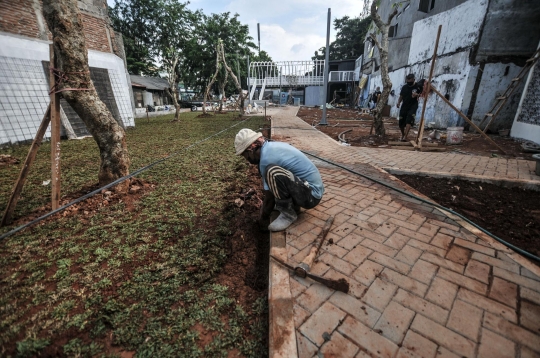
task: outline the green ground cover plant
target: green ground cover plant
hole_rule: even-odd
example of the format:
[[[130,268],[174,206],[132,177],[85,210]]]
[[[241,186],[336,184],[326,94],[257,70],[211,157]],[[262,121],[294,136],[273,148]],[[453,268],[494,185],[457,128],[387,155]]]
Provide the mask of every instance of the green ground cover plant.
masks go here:
[[[218,278],[231,254],[230,238],[240,233],[233,223],[245,212],[231,203],[231,196],[250,183],[251,170],[243,159],[234,155],[233,142],[236,132],[244,127],[256,130],[264,125],[263,117],[254,117],[242,123],[232,114],[197,119],[196,113],[185,113],[179,123],[171,123],[172,115],[136,120],[136,127],[126,131],[132,171],[175,152],[179,154],[139,175],[137,184],[141,189],[133,198],[129,195],[108,201],[105,192],[90,204],[82,204],[0,242],[0,356],[27,357],[37,356],[112,357],[124,354],[140,357],[189,357],[266,356],[267,318],[266,292],[260,291],[249,295],[250,299],[241,301]],[[62,142],[62,194],[81,193],[81,188],[90,187],[97,182],[99,155],[95,141],[87,139]],[[45,142],[39,151],[16,211],[19,224],[38,210],[45,210],[50,198],[50,187],[41,184],[50,177],[50,146]],[[0,211],[4,211],[11,189],[22,164],[0,168]],[[21,145],[0,151],[24,161],[29,145]],[[239,125],[189,149],[184,148],[235,124]],[[8,232],[12,227],[0,228],[0,233]]]

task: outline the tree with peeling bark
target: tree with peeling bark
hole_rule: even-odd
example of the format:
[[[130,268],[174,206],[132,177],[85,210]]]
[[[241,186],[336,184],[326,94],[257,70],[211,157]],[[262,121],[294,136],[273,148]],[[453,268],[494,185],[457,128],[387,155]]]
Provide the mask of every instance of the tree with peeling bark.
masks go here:
[[[206,102],[209,97],[211,89],[216,80],[220,70],[221,66],[221,47],[219,42],[218,40],[218,44],[216,46],[216,66],[215,71],[210,81],[207,85],[205,91],[203,99],[203,103],[202,108],[204,117],[206,114],[207,116],[206,106]]]
[[[246,97],[244,94],[237,76],[234,73],[229,65],[227,64],[223,42],[220,38],[216,46],[216,68],[214,74],[211,79],[206,88],[203,101],[203,114],[206,115],[206,100],[209,96],[210,91],[217,78],[222,65],[228,75],[224,78],[231,77],[234,83],[239,94],[239,108],[240,116],[244,116],[244,102]]]
[[[390,92],[392,88],[392,84],[388,72],[388,36],[390,24],[394,16],[397,16],[397,7],[392,11],[385,23],[377,11],[377,2],[373,1],[371,5],[371,17],[375,25],[378,29],[381,37],[379,42],[374,31],[371,31],[369,35],[378,49],[379,50],[381,77],[383,86],[383,90],[377,102],[377,105],[375,109],[374,122],[375,133],[380,136],[384,136],[386,134],[383,122],[382,113],[384,107],[387,103]]]
[[[224,67],[231,77],[233,81],[233,82],[236,86],[236,88],[239,93],[239,108],[240,116],[244,116],[244,107],[246,95],[244,95],[244,93],[240,83],[237,77],[227,63],[226,59],[225,54],[223,43],[224,42],[220,41],[222,59]]]
[[[71,0],[43,0],[43,13],[52,36],[55,57],[57,63],[56,74],[60,73],[65,80],[57,83],[56,90],[63,90],[62,95],[83,121],[99,147],[101,162],[98,176],[100,185],[107,184],[129,174],[130,159],[128,153],[124,129],[117,122],[99,97],[90,76],[88,61],[88,53],[85,42],[82,19],[78,11],[77,1]],[[127,191],[129,183],[125,181],[117,185],[116,190],[121,191]]]
[[[379,52],[381,76],[383,86],[383,90],[377,102],[374,113],[374,123],[375,133],[379,136],[383,136],[386,134],[383,122],[382,114],[384,106],[387,104],[388,98],[392,88],[392,83],[389,76],[388,69],[388,35],[391,21],[398,13],[397,8],[402,2],[393,4],[394,9],[388,16],[385,22],[378,13],[377,11],[381,1],[390,1],[388,0],[374,0],[372,1],[364,0],[364,11],[370,10],[370,16],[373,22],[372,26],[368,32],[369,36],[377,48]],[[378,31],[376,32],[373,23]],[[376,36],[379,35],[380,39]]]
[[[222,112],[223,108],[223,105],[225,101],[226,96],[225,91],[228,79],[228,73],[227,71],[223,71],[224,73],[224,77],[220,83],[219,91],[221,99],[220,97],[218,112]]]

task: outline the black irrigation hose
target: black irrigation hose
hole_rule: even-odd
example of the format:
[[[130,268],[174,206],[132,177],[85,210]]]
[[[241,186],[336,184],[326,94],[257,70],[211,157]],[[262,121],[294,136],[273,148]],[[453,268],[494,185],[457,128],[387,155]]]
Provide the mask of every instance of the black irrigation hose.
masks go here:
[[[208,137],[196,142],[180,151],[174,153],[141,168],[134,172],[116,180],[85,195],[76,199],[73,201],[46,214],[33,220],[14,229],[0,236],[0,242],[4,239],[28,227],[32,226],[41,221],[53,215],[62,211],[71,206],[89,198],[97,194],[103,190],[110,188],[147,170],[180,153],[193,147],[237,126],[242,123],[255,117],[250,117],[239,122]]]
[[[355,171],[346,167],[308,152],[302,151],[303,153],[340,168],[352,173],[360,176],[403,194],[412,198],[428,204],[451,213],[459,217],[504,245],[519,253],[520,254],[538,262],[540,262],[540,257],[534,255],[509,243],[486,230],[459,213],[456,212],[451,209],[447,208],[436,203],[417,196],[406,191],[399,189],[373,178]]]

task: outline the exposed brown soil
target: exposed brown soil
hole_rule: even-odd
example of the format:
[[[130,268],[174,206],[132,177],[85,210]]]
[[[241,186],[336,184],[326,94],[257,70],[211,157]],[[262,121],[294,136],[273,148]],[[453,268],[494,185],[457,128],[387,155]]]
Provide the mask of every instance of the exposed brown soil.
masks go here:
[[[327,120],[328,126],[317,126],[317,129],[338,141],[339,134],[350,129],[351,131],[343,135],[351,146],[391,149],[396,149],[396,146],[392,147],[388,145],[388,141],[398,141],[401,135],[396,118],[388,117],[383,118],[386,131],[386,136],[382,138],[374,134],[370,134],[372,119],[371,115],[362,115],[358,110],[346,109],[327,109]],[[432,142],[446,148],[447,152],[484,156],[494,156],[532,160],[532,154],[522,151],[521,143],[511,138],[497,135],[490,135],[491,139],[507,152],[504,156],[497,148],[478,133],[465,132],[462,143],[458,145],[446,145],[445,140],[436,140]],[[321,121],[322,109],[310,107],[301,107],[297,115],[310,125],[315,125]],[[418,128],[414,127],[409,134],[409,140],[415,139]],[[432,131],[427,128],[424,132],[424,138]]]
[[[207,118],[212,117],[215,115],[208,113],[203,113],[199,115],[195,118]]]
[[[4,154],[0,155],[0,168],[5,167],[6,167],[9,165],[17,164],[21,161],[17,158],[13,157],[10,155],[2,155]]]
[[[125,204],[126,210],[130,212],[134,210],[134,203],[138,201],[140,197],[151,191],[155,188],[156,184],[137,178],[131,178],[129,185],[129,189],[127,193],[118,193],[112,188],[107,190],[103,190],[99,193],[79,203],[73,205],[61,212],[50,217],[45,220],[54,220],[58,217],[72,216],[78,212],[82,213],[84,217],[80,219],[83,224],[88,224],[87,218],[95,214],[99,208],[123,202]],[[82,187],[79,191],[71,193],[60,200],[60,206],[65,205],[101,187],[98,183],[88,183]],[[37,209],[30,214],[13,220],[16,226],[22,225],[48,213],[52,210],[50,203]]]
[[[217,279],[219,283],[227,286],[242,306],[248,307],[258,298],[266,295],[268,286],[269,242],[269,234],[261,232],[258,226],[257,221],[263,197],[260,176],[255,166],[250,166],[249,187],[239,188],[234,188],[227,198],[228,208],[241,207],[241,215],[234,216],[231,226],[234,230],[229,246],[230,250],[230,257]]]
[[[441,179],[421,176],[407,175],[399,175],[401,180],[438,203],[463,215],[475,223],[502,239],[537,256],[540,256],[540,192],[515,188],[505,188],[492,184],[450,179]]]

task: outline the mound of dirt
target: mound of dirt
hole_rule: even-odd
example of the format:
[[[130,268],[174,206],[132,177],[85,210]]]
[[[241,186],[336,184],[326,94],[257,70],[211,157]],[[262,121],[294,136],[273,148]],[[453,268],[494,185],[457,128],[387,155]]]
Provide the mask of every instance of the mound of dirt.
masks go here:
[[[45,220],[55,220],[56,217],[63,216],[63,217],[72,216],[77,212],[81,212],[85,218],[80,219],[85,224],[87,219],[95,214],[99,208],[115,204],[121,202],[125,203],[126,211],[134,211],[134,205],[141,197],[155,188],[157,184],[138,178],[131,178],[128,193],[118,193],[112,188],[103,190],[99,193],[87,199],[73,205]],[[61,207],[99,188],[99,183],[90,183],[83,186],[79,191],[71,193],[61,198],[60,203]],[[39,208],[27,216],[17,218],[13,223],[17,226],[22,225],[35,219],[52,211],[50,203]]]

